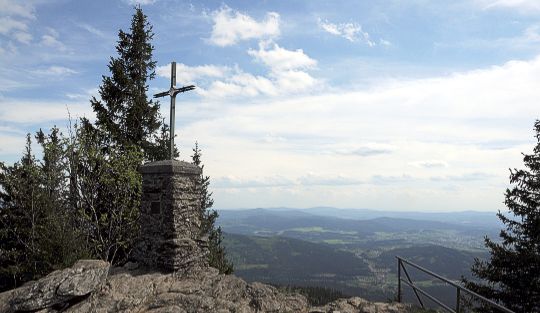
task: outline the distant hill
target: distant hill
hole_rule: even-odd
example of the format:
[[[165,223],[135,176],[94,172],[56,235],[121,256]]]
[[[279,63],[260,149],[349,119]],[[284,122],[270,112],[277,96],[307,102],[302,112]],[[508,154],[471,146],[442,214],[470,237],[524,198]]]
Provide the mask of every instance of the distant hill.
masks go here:
[[[261,281],[277,285],[316,286],[335,289],[347,295],[358,295],[374,301],[384,301],[395,296],[397,284],[397,264],[395,256],[399,255],[448,278],[457,280],[463,276],[469,276],[474,257],[487,257],[484,245],[484,235],[496,239],[500,228],[493,223],[494,214],[478,212],[436,213],[384,212],[368,210],[343,210],[328,208],[316,208],[303,210],[280,208],[273,209],[221,210],[217,222],[225,232],[225,243],[228,253],[235,265],[236,274],[249,281]],[[452,289],[411,269],[410,273],[424,289],[435,294],[449,304],[454,301]],[[414,295],[409,290],[405,294],[406,299],[413,300]]]
[[[448,230],[469,231],[474,233],[477,229],[469,225],[451,224],[438,221],[409,219],[392,217],[380,217],[367,220],[336,218],[338,217],[316,215],[302,211],[294,210],[251,209],[249,210],[223,210],[219,212],[220,216],[218,220],[219,225],[226,231],[230,233],[268,235],[282,234],[278,232],[296,230],[303,231],[310,228],[318,227],[327,231],[335,231],[340,233],[347,232],[353,232],[358,236],[363,236],[372,234],[376,232],[400,232],[426,230]]]
[[[433,221],[461,225],[488,228],[501,228],[501,223],[494,212],[467,211],[447,212],[421,212],[399,211],[387,211],[367,209],[343,209],[328,207],[315,207],[306,209],[283,208],[255,209],[229,210],[219,210],[219,212],[231,216],[244,216],[247,214],[252,214],[257,215],[263,212],[271,212],[278,215],[285,216],[304,216],[309,215],[333,217],[343,219],[366,220],[384,217],[406,219]]]
[[[390,268],[392,273],[397,273],[397,264],[396,255],[415,263],[449,279],[459,279],[463,276],[470,276],[470,268],[473,263],[475,257],[482,258],[489,257],[487,252],[477,253],[452,249],[440,246],[432,245],[425,246],[416,246],[404,248],[398,248],[384,252],[376,259],[379,266]],[[408,272],[416,278],[421,280],[428,279],[428,276],[418,273],[415,277],[417,270],[412,269]]]
[[[298,285],[306,282],[310,285],[316,285],[315,282],[319,282],[323,285],[329,281],[346,281],[352,277],[369,273],[368,265],[363,260],[357,257],[353,253],[339,250],[328,245],[317,244],[296,239],[281,237],[266,237],[248,236],[226,233],[225,238],[225,246],[228,254],[235,265],[235,273],[248,281],[258,281],[281,284]]]

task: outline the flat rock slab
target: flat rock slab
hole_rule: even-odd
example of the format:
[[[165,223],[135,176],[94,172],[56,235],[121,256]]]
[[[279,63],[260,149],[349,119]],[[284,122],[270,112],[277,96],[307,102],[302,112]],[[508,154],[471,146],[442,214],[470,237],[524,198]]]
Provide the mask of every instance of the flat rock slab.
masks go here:
[[[34,311],[46,308],[69,301],[75,298],[86,296],[99,289],[104,285],[110,268],[110,264],[104,261],[98,260],[80,260],[71,267],[63,270],[54,271],[45,277],[37,281],[30,282],[15,291],[10,302],[11,309],[14,311]]]

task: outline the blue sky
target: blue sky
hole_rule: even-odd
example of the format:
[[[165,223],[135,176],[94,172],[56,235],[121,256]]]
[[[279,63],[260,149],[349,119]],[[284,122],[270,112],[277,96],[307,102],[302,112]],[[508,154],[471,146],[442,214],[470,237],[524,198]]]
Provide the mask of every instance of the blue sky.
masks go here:
[[[178,98],[176,124],[182,159],[188,159],[195,140],[202,144],[206,173],[211,176],[216,208],[333,206],[337,207],[432,211],[503,209],[503,193],[508,184],[508,168],[522,167],[521,152],[530,152],[535,142],[532,126],[540,111],[540,2],[535,0],[377,1],[204,1],[142,0],[136,1],[0,0],[0,160],[14,162],[21,156],[25,133],[56,125],[65,130],[68,116],[94,118],[88,101],[96,93],[110,56],[114,56],[118,29],[128,30],[134,4],[140,4],[154,27],[154,57],[158,63],[157,78],[150,82],[150,94],[168,88],[169,61],[176,60],[179,84],[196,84],[197,90]],[[168,101],[162,101],[162,115],[168,119]]]

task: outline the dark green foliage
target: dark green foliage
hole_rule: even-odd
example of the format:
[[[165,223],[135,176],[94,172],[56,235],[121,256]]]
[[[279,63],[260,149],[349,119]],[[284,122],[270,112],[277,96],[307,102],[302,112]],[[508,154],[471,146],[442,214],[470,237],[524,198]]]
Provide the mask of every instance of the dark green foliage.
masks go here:
[[[201,174],[201,187],[200,200],[201,204],[200,213],[202,217],[201,230],[201,236],[206,236],[208,240],[210,254],[209,255],[209,265],[216,268],[222,273],[227,274],[232,274],[233,270],[233,264],[227,260],[224,246],[223,245],[223,236],[221,228],[214,225],[218,215],[217,211],[210,209],[213,205],[212,192],[209,191],[210,180],[210,176],[205,176],[203,171]],[[202,155],[197,142],[196,142],[193,151],[192,160],[194,164],[198,166],[204,171],[204,167],[201,160]]]
[[[226,233],[225,243],[235,265],[235,274],[249,281],[259,281],[283,285],[300,285],[333,287],[342,286],[357,276],[362,276],[369,272],[368,264],[363,260],[357,257],[353,253],[337,249],[329,245],[319,244],[286,237],[272,237],[248,236]]]
[[[496,242],[486,237],[485,244],[490,253],[490,259],[486,261],[476,260],[471,270],[482,282],[466,281],[468,287],[487,297],[492,299],[517,312],[540,312],[540,121],[536,120],[535,125],[537,143],[531,155],[524,154],[524,162],[527,169],[519,169],[510,170],[510,183],[514,186],[506,190],[505,201],[510,217],[499,212],[498,217],[504,223],[505,227],[500,233],[501,242]]]
[[[152,60],[153,47],[150,43],[153,37],[152,28],[139,6],[133,16],[129,33],[120,30],[116,48],[118,56],[111,59],[108,66],[111,76],[103,76],[99,92],[101,99],[92,98],[91,103],[97,118],[95,125],[83,118],[72,139],[73,149],[71,156],[71,202],[79,214],[78,227],[83,230],[88,248],[93,256],[118,264],[125,262],[128,258],[138,232],[138,219],[141,191],[141,177],[137,170],[144,160],[154,160],[163,159],[167,150],[165,142],[168,135],[168,127],[162,123],[159,114],[159,104],[149,100],[146,94],[148,89],[147,80],[154,78],[156,62]]]
[[[69,195],[69,153],[71,148],[68,140],[60,133],[58,128],[53,127],[48,135],[41,130],[38,132],[36,138],[42,149],[43,155],[39,166],[41,177],[40,185],[42,189],[43,197],[39,203],[45,215],[43,222],[44,226],[42,232],[43,237],[42,248],[45,252],[46,269],[59,269],[70,265],[80,258],[90,256],[85,246],[79,244],[83,234],[79,229],[73,227],[77,217],[74,207],[70,206]]]
[[[153,134],[160,128],[161,124],[159,116],[159,104],[149,100],[146,94],[148,89],[147,80],[154,78],[156,62],[152,60],[153,47],[150,42],[153,37],[152,26],[147,22],[147,18],[139,6],[132,18],[130,33],[119,30],[119,39],[116,47],[118,58],[111,58],[108,66],[111,76],[104,76],[99,91],[101,99],[92,98],[91,103],[97,118],[96,125],[105,135],[105,144],[121,147],[138,147],[145,151],[145,159],[156,160],[160,157],[155,154],[160,152],[155,148],[156,143],[152,141]]]
[[[474,262],[475,258],[485,258],[488,254],[484,252],[473,252],[454,249],[436,245],[426,245],[424,246],[415,246],[398,248],[382,252],[376,259],[378,266],[383,266],[389,268],[391,272],[397,274],[397,262],[395,257],[399,256],[415,263],[449,279],[459,279],[463,276],[470,277],[469,269]],[[409,271],[415,280],[431,280],[432,278],[426,274],[411,268]]]
[[[338,290],[330,288],[320,287],[292,286],[288,285],[286,286],[276,286],[280,291],[290,293],[298,293],[304,295],[312,306],[321,306],[341,298],[345,298],[348,297]]]
[[[80,234],[77,229],[72,227],[75,215],[69,204],[69,194],[67,190],[68,164],[66,160],[67,143],[55,126],[49,135],[45,135],[41,130],[37,134],[36,139],[42,148],[43,158],[41,162],[36,160],[31,149],[31,136],[27,134],[27,142],[24,154],[21,160],[12,166],[7,166],[0,162],[0,291],[18,286],[26,281],[38,278],[55,269],[62,268],[71,264],[77,259],[88,255],[82,246],[76,244],[80,238]]]
[[[150,146],[147,150],[147,157],[149,161],[153,161],[166,160],[170,158],[170,130],[169,126],[162,121],[161,126],[158,133],[153,133],[153,140],[154,144]],[[174,158],[176,158],[180,155],[175,141],[174,154]]]
[[[49,134],[39,131],[36,138],[43,151],[42,161],[36,160],[31,151],[31,136],[27,137],[27,146],[23,158],[12,166],[0,165],[0,289],[12,288],[26,281],[38,278],[55,269],[71,265],[77,258],[99,258],[118,264],[127,260],[137,234],[141,178],[137,170],[144,158],[151,159],[159,158],[160,141],[155,138],[168,136],[167,126],[161,124],[158,113],[158,105],[147,99],[147,79],[153,78],[155,63],[152,59],[151,29],[141,9],[137,8],[133,16],[130,34],[120,31],[117,48],[118,58],[112,58],[109,65],[111,77],[103,77],[103,83],[100,89],[101,100],[92,99],[91,103],[97,115],[96,125],[91,124],[87,119],[82,119],[80,126],[70,127],[70,135],[65,137],[54,127]],[[161,135],[156,134],[161,126]]]
[[[77,227],[83,231],[88,248],[93,256],[110,262],[114,264],[122,263],[126,261],[132,248],[138,228],[138,219],[141,190],[141,177],[137,170],[142,161],[142,154],[137,147],[125,146],[121,148],[110,146],[105,149],[99,138],[103,138],[103,134],[98,134],[99,130],[89,127],[76,128],[76,135],[73,141],[73,159],[75,171],[72,175],[73,179],[72,187],[75,191],[75,207],[78,216]]]
[[[28,133],[26,147],[22,159],[11,167],[7,167],[2,162],[1,185],[1,210],[0,221],[1,225],[0,232],[0,274],[2,278],[2,290],[14,286],[38,276],[37,270],[41,268],[42,259],[39,249],[39,228],[38,221],[42,220],[44,214],[36,204],[39,203],[40,194],[39,189],[39,178],[38,167],[31,149],[31,137]]]
[[[93,98],[91,104],[98,117],[95,124],[84,118],[72,127],[68,136],[63,136],[55,126],[48,135],[39,130],[36,137],[42,149],[43,160],[36,160],[31,149],[31,136],[28,135],[25,153],[20,161],[11,166],[0,163],[0,291],[18,286],[26,281],[38,278],[55,269],[66,267],[79,258],[99,258],[117,265],[127,261],[138,234],[138,219],[142,180],[137,168],[146,160],[154,161],[169,158],[169,128],[159,117],[159,105],[147,99],[146,93],[148,89],[147,80],[154,77],[155,63],[152,59],[152,29],[141,9],[136,7],[129,34],[120,30],[117,47],[118,57],[110,59],[109,68],[112,76],[104,76],[100,90],[100,100]],[[210,239],[210,263],[224,273],[232,273],[232,265],[227,262],[223,248],[221,229],[213,227],[218,214],[211,209],[213,201],[208,191],[209,177],[203,176],[201,213],[203,217],[202,233]],[[193,161],[200,166],[200,152],[197,145]]]

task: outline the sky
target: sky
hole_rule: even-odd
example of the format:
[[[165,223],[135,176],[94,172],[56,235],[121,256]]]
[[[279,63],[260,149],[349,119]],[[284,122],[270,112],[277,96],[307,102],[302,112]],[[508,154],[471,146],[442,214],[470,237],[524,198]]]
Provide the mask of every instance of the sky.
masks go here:
[[[531,153],[536,142],[533,126],[540,112],[540,0],[439,0],[333,1],[299,0],[282,1],[68,0],[0,0],[0,160],[11,164],[21,157],[26,134],[57,126],[65,132],[69,123],[68,116],[94,118],[88,99],[99,96],[98,89],[111,56],[116,56],[115,46],[119,29],[128,30],[135,5],[140,5],[153,27],[157,78],[149,82],[149,95],[168,89],[171,60],[177,62],[177,85],[196,84],[195,91],[177,96],[176,119],[176,141],[180,147],[180,159],[189,160],[196,140],[203,150],[204,174],[211,176],[211,188],[217,209],[268,207],[289,207],[304,208],[323,206],[418,211],[504,210],[504,193],[509,184],[509,168],[523,168],[522,153]],[[162,117],[169,119],[169,101],[160,101]]]

